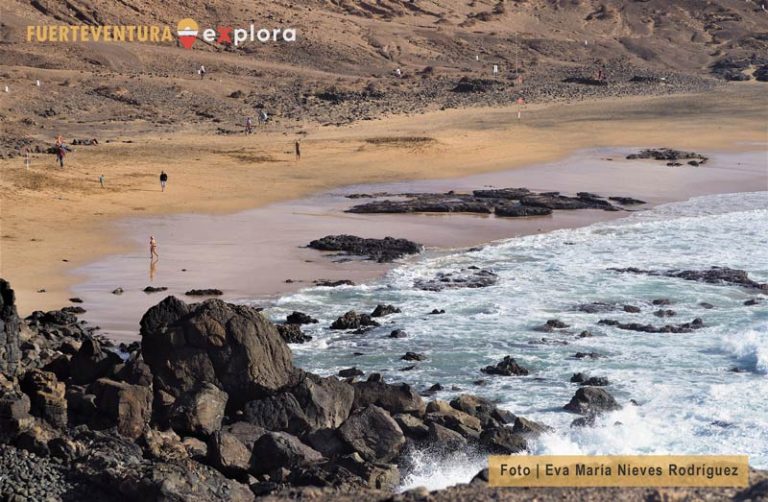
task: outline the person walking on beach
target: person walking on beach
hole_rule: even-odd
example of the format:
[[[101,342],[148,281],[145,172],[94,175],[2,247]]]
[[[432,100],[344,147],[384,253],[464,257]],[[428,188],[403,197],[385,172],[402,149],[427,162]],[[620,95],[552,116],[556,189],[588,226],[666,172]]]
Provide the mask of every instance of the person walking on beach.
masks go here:
[[[150,258],[152,259],[159,258],[159,255],[157,251],[158,246],[156,241],[153,235],[151,236],[150,237],[149,243],[150,251]]]
[[[102,189],[104,188],[104,179],[105,179],[103,174],[102,173],[99,177],[99,182]]]
[[[301,157],[300,141],[298,139],[295,143],[295,152],[297,162]]]
[[[199,69],[198,72],[202,81],[204,78],[206,74],[206,70],[204,66],[204,65],[201,64]]]
[[[250,117],[247,117],[245,121],[245,131],[246,135],[250,135],[252,132],[252,121]]]
[[[168,179],[168,175],[163,171],[162,170],[159,178],[160,178],[161,191],[164,192],[167,184]]]

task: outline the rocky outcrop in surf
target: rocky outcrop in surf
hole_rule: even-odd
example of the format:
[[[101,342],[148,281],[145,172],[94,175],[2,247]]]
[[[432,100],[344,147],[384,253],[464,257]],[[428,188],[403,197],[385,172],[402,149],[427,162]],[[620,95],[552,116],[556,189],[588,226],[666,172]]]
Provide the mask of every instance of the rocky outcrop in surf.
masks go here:
[[[738,286],[747,289],[753,289],[768,293],[768,283],[760,283],[749,278],[748,272],[744,270],[734,269],[727,267],[723,267],[713,266],[708,269],[696,270],[668,270],[664,271],[646,270],[633,267],[623,268],[610,268],[609,270],[621,273],[627,273],[667,277],[718,285],[727,285]]]
[[[347,255],[357,256],[382,263],[391,262],[405,256],[420,253],[422,249],[421,245],[406,239],[396,239],[388,236],[382,239],[363,238],[350,235],[330,235],[309,243],[308,247],[323,251],[332,251],[341,252]]]
[[[367,198],[375,200],[351,207],[347,212],[367,214],[388,213],[456,213],[495,214],[500,217],[525,217],[550,215],[555,210],[599,209],[609,211],[620,211],[623,206],[645,204],[641,200],[629,197],[612,196],[608,198],[588,192],[578,192],[575,197],[561,194],[557,192],[547,192],[535,193],[526,188],[503,188],[499,189],[484,189],[474,190],[471,194],[451,192],[444,193],[362,194],[352,194],[349,198]]]

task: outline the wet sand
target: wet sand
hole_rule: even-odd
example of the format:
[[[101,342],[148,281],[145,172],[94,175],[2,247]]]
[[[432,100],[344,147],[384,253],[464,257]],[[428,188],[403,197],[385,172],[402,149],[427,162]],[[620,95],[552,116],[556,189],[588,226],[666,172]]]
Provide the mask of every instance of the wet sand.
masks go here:
[[[341,259],[335,255],[304,248],[309,241],[330,234],[346,233],[366,237],[403,237],[425,244],[427,256],[516,236],[580,226],[627,216],[628,212],[607,212],[598,210],[556,211],[552,216],[531,218],[502,218],[468,215],[366,215],[343,213],[344,209],[367,199],[353,200],[344,196],[352,193],[469,191],[484,187],[525,187],[537,191],[559,191],[569,194],[587,190],[605,196],[632,196],[649,202],[636,210],[701,195],[764,190],[768,188],[768,169],[765,144],[741,144],[742,152],[704,152],[711,160],[702,167],[667,167],[663,162],[624,159],[635,147],[586,150],[556,162],[461,178],[350,186],[309,197],[228,215],[191,214],[123,220],[117,223],[117,230],[132,243],[130,251],[107,257],[73,271],[85,280],[72,288],[88,311],[83,318],[101,327],[106,335],[121,342],[136,339],[140,317],[145,310],[169,294],[182,295],[189,289],[214,288],[224,290],[224,300],[262,300],[265,305],[277,295],[311,286],[316,279],[370,281],[386,272],[389,266],[365,261]],[[151,267],[147,239],[154,234],[159,242],[160,259]],[[148,285],[167,287],[167,292],[148,294],[141,291]],[[119,296],[109,293],[120,286],[125,292]]]
[[[219,136],[190,131],[147,135],[138,124],[127,123],[119,136],[108,137],[97,147],[76,147],[63,171],[55,166],[53,156],[34,155],[28,172],[19,159],[0,160],[0,275],[14,285],[19,311],[25,316],[35,309],[51,310],[67,305],[74,285],[83,280],[71,271],[110,254],[132,252],[136,245],[118,222],[125,218],[194,213],[226,214],[300,198],[355,184],[461,177],[487,172],[495,172],[560,160],[583,148],[627,146],[650,147],[666,146],[681,149],[739,151],[745,141],[765,142],[768,111],[764,84],[743,84],[724,87],[706,94],[606,99],[571,104],[559,103],[526,105],[522,120],[517,119],[517,107],[479,108],[436,111],[418,115],[388,117],[341,127],[329,127],[297,122],[289,128],[268,127],[251,136]],[[160,194],[157,177],[162,168],[170,174],[168,192]],[[293,160],[293,140],[303,136],[302,162]],[[99,188],[98,174],[106,176],[106,188]],[[170,243],[161,241],[162,250]]]

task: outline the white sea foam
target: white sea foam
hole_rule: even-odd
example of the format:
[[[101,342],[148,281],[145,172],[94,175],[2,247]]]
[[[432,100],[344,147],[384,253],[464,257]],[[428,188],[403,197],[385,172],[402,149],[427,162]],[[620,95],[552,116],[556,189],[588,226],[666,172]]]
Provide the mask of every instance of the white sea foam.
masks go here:
[[[300,367],[331,375],[343,367],[355,366],[366,372],[382,372],[388,381],[406,381],[424,389],[439,381],[446,389],[435,396],[446,399],[458,393],[451,386],[495,400],[514,413],[549,424],[557,430],[531,443],[533,453],[746,453],[755,467],[768,466],[768,297],[742,288],[610,271],[610,267],[636,267],[646,269],[699,269],[722,265],[747,270],[754,280],[768,283],[768,192],[701,197],[640,212],[616,222],[522,237],[488,245],[480,250],[430,257],[393,269],[383,280],[340,292],[325,288],[308,289],[278,301],[271,313],[278,318],[296,308],[321,320],[305,330],[315,338],[310,344],[293,346]],[[572,373],[580,371],[610,378],[609,390],[625,408],[602,417],[595,428],[570,428],[574,416],[562,410],[577,388],[568,381]],[[436,488],[470,480],[485,462],[460,455],[446,458],[425,452],[414,452],[412,468],[405,474],[403,486]],[[498,284],[489,288],[427,292],[412,288],[415,279],[429,279],[439,272],[457,270],[473,265],[494,270],[500,277]],[[329,323],[351,308],[366,312],[381,302],[400,306],[402,313],[381,318],[383,325],[361,336],[328,331]],[[707,327],[688,334],[653,334],[625,331],[597,323],[604,318],[653,324],[689,322],[699,316]],[[478,371],[510,354],[532,371],[529,377],[489,378]],[[639,306],[642,313],[611,312],[592,314],[576,311],[574,305],[591,302],[610,302]],[[661,319],[654,316],[653,299],[671,298],[676,317]],[[403,371],[405,351],[423,352],[430,358],[412,371]],[[533,329],[554,317],[572,326],[561,333],[540,333]],[[606,356],[595,361],[573,359],[573,353],[594,351]],[[404,339],[389,339],[386,335],[397,327],[410,335]],[[746,299],[763,296],[762,304],[744,306]],[[427,315],[433,308],[446,309],[445,315]],[[575,337],[582,330],[592,331],[593,338]],[[713,310],[700,307],[701,301],[714,305]],[[486,378],[487,385],[474,385],[478,378]]]

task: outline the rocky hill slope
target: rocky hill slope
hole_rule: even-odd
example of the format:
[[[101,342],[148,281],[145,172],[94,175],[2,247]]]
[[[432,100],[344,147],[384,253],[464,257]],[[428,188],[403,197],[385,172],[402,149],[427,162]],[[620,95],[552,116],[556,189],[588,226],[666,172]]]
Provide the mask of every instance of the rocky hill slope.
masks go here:
[[[245,117],[264,109],[286,128],[309,120],[327,125],[431,109],[514,103],[521,96],[528,102],[706,90],[722,81],[768,79],[768,15],[757,0],[600,0],[302,0],[269,2],[180,0],[166,2],[81,0],[8,0],[0,11],[0,83],[11,91],[0,95],[0,123],[5,131],[2,148],[7,155],[35,138],[97,136],[192,129],[225,134],[239,130]],[[156,24],[175,28],[178,20],[192,16],[204,28],[218,25],[297,28],[298,40],[292,43],[246,43],[237,47],[199,41],[190,51],[176,46],[175,42],[161,44],[96,42],[78,43],[26,43],[26,26],[53,24]],[[202,63],[209,73],[202,81],[195,72]]]

